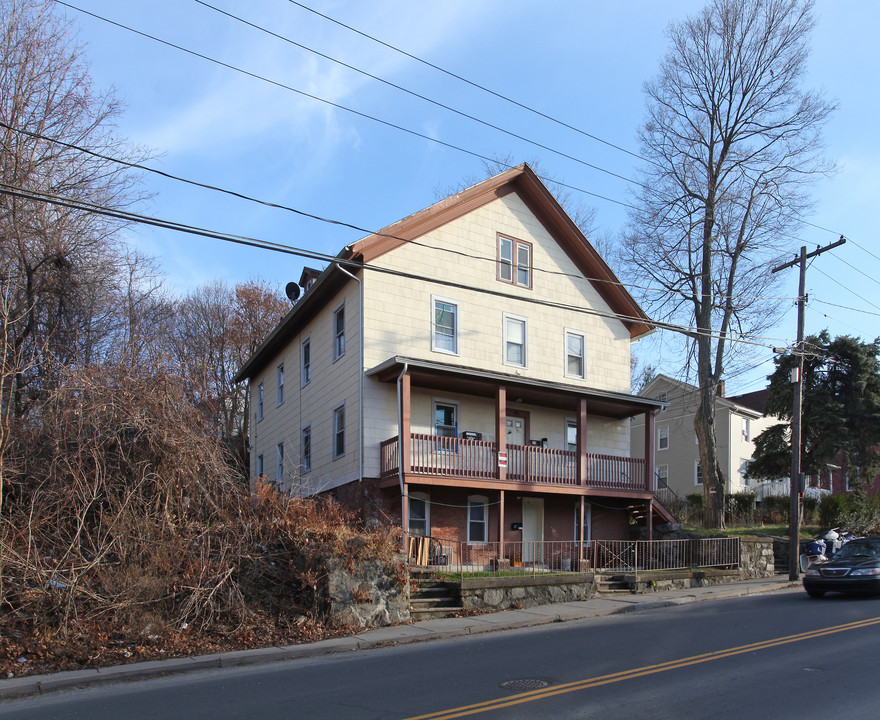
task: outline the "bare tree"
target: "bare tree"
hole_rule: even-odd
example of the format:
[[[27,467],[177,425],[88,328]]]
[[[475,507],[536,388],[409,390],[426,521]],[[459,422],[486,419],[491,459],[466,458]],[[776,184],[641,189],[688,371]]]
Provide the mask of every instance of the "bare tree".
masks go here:
[[[126,156],[126,146],[113,133],[113,122],[120,109],[112,94],[96,93],[69,25],[53,13],[54,4],[46,0],[0,0],[0,278],[8,309],[5,331],[11,361],[26,355],[39,358],[28,369],[12,373],[3,398],[16,416],[24,416],[33,401],[53,387],[61,367],[82,361],[83,344],[94,337],[88,327],[102,290],[119,271],[116,235],[122,223],[99,215],[70,210],[35,199],[34,194],[58,195],[113,208],[126,207],[140,198],[133,189],[138,177],[122,166],[73,149],[69,145]],[[133,152],[126,159],[138,159]]]
[[[702,13],[668,28],[670,48],[655,80],[646,84],[648,117],[640,133],[642,152],[648,162],[631,216],[625,252],[627,262],[635,276],[658,290],[646,293],[646,301],[655,312],[688,328],[688,356],[698,380],[700,399],[694,422],[707,499],[722,523],[724,481],[718,460],[715,426],[715,400],[727,363],[737,355],[730,334],[757,334],[777,320],[768,266],[786,249],[785,235],[794,229],[808,206],[807,183],[817,174],[831,170],[822,159],[821,127],[834,107],[820,95],[800,89],[808,55],[808,37],[814,25],[809,0],[711,0]]]
[[[206,416],[216,423],[224,437],[242,462],[246,461],[246,446],[248,414],[248,395],[244,384],[233,382],[238,370],[289,309],[289,303],[279,291],[263,281],[251,280],[231,288],[220,280],[200,287],[177,303],[175,327],[172,336],[172,350],[181,375],[185,380],[191,402],[203,408]]]

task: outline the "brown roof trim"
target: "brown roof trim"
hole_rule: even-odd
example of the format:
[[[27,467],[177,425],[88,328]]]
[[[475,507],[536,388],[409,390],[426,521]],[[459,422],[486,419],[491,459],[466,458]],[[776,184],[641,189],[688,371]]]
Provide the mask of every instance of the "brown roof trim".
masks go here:
[[[616,315],[622,316],[633,340],[654,330],[650,320],[599,254],[528,165],[524,164],[506,171],[462,191],[393,224],[349,246],[344,256],[361,259],[366,263],[495,200],[515,192],[548,230],[585,277],[592,279],[595,288]]]

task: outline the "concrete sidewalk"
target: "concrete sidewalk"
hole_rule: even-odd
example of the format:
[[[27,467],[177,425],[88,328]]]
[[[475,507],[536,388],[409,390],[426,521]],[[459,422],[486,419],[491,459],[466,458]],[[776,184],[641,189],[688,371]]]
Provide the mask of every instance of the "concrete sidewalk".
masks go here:
[[[238,651],[205,656],[141,662],[103,668],[72,671],[18,678],[0,679],[0,699],[50,692],[62,689],[181,673],[201,669],[231,667],[318,656],[331,653],[389,645],[424,641],[560,622],[593,618],[635,611],[764,593],[800,586],[799,582],[790,582],[787,576],[778,575],[771,578],[741,581],[727,584],[635,595],[629,594],[471,616],[430,620],[369,630],[351,636],[298,645]]]

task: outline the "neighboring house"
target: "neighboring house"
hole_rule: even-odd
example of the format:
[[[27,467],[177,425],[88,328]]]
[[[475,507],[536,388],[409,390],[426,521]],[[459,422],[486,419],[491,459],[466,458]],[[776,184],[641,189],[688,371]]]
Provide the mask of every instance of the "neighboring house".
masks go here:
[[[644,388],[643,394],[666,404],[655,416],[654,446],[655,450],[655,483],[658,488],[668,487],[682,500],[689,494],[703,492],[702,471],[699,459],[699,448],[694,427],[694,417],[699,401],[699,389],[695,386],[660,374]],[[745,472],[754,452],[754,438],[765,429],[780,422],[776,416],[764,416],[764,408],[767,398],[767,389],[735,396],[725,397],[722,383],[715,409],[717,442],[719,459],[726,484],[725,493],[751,492],[759,502],[769,495],[788,495],[790,481],[787,477],[769,481],[759,481],[745,477]],[[633,452],[643,452],[644,424],[640,418],[634,416],[631,427]],[[829,478],[807,478],[807,494],[821,494],[829,484]]]
[[[405,533],[475,544],[497,541],[628,539],[630,518],[638,515],[644,524],[674,519],[654,499],[651,451],[632,457],[629,422],[635,416],[652,433],[652,417],[660,402],[630,394],[630,341],[652,331],[651,322],[531,169],[525,164],[484,181],[346,247],[323,273],[304,272],[304,295],[240,371],[238,380],[249,379],[254,414],[250,437],[253,477],[263,476],[296,495],[326,493],[371,515],[400,521]]]

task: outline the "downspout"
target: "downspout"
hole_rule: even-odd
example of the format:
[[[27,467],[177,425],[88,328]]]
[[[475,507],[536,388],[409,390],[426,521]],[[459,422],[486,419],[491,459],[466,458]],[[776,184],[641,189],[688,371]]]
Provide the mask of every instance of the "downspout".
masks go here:
[[[359,374],[359,385],[358,389],[359,395],[358,401],[359,411],[359,481],[362,485],[364,476],[364,395],[364,344],[364,296],[362,280],[340,265],[336,264],[337,269],[357,282],[359,287],[359,320],[360,324],[359,341],[359,359],[360,363]]]

